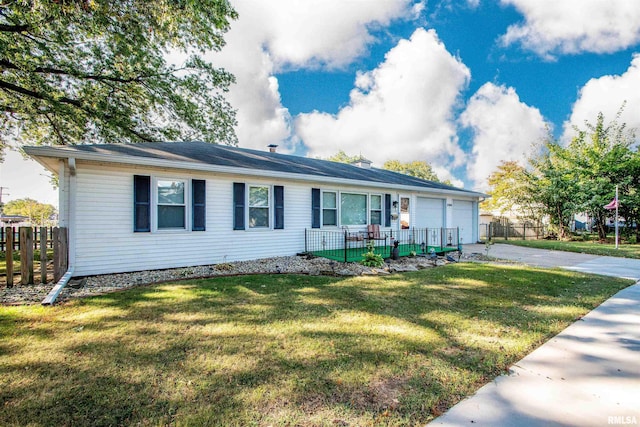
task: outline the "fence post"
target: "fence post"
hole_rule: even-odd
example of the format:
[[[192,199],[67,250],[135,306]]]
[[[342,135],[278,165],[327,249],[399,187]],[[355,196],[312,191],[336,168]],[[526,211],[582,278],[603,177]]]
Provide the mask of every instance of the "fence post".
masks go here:
[[[6,243],[6,265],[7,283],[7,287],[9,288],[13,287],[13,241],[13,227],[6,227],[5,231]]]
[[[345,229],[344,234],[344,261],[346,264],[347,260],[348,256],[347,257],[348,251],[348,237],[347,233],[348,233]]]
[[[47,227],[40,227],[40,268],[41,284],[47,283]]]
[[[523,240],[526,240],[526,223],[523,223]]]
[[[20,227],[19,230],[21,245],[20,251],[21,265],[21,285],[34,284],[34,274],[33,251],[33,228],[29,227]]]

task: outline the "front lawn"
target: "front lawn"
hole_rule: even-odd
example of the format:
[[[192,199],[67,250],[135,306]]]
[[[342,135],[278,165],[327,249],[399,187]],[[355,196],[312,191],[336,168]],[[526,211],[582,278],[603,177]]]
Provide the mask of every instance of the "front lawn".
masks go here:
[[[619,290],[632,282],[558,270],[462,263],[403,275],[345,278],[275,275],[229,277],[155,285],[54,306],[0,307],[0,425],[62,426],[67,425],[220,425],[228,426],[275,425],[325,426],[422,425],[509,368],[508,367]]]
[[[516,239],[502,240],[493,239],[493,243],[506,243],[514,245],[543,249],[564,251],[582,253],[595,255],[620,257],[640,259],[640,244],[620,244],[618,249],[615,248],[615,244],[601,243],[593,241],[568,241],[546,240],[520,240]]]

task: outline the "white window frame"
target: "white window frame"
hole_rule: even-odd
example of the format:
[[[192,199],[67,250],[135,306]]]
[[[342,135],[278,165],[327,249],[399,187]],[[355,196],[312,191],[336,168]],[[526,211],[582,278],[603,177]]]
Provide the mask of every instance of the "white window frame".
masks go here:
[[[151,196],[151,231],[158,233],[173,233],[178,232],[182,233],[191,231],[191,179],[187,178],[179,178],[167,176],[152,176],[151,183],[152,187]],[[184,186],[184,228],[179,227],[171,228],[159,228],[158,223],[159,206],[160,206],[158,199],[158,185],[159,181],[169,181],[182,182]]]
[[[384,197],[382,194],[376,193],[369,194],[368,224],[373,224],[372,222],[371,213],[375,211],[379,211],[380,213],[380,223],[376,225],[378,225],[382,226],[384,223]],[[371,201],[372,197],[379,197],[380,201],[380,208],[378,209],[373,209],[373,205]]]
[[[321,192],[321,227],[331,227],[338,228],[340,221],[340,202],[339,204],[340,199],[339,192],[335,190],[327,190]],[[334,194],[335,198],[335,209],[325,209],[328,210],[335,210],[335,217],[336,223],[332,225],[324,225],[324,210],[325,212],[324,203],[324,193],[329,193]]]
[[[354,191],[341,191],[339,195],[339,213],[340,217],[339,220],[340,226],[357,227],[365,227],[370,224],[369,211],[369,193],[366,193]],[[354,195],[361,196],[365,196],[365,200],[366,204],[365,209],[365,224],[342,224],[342,195],[344,194]]]
[[[272,230],[274,225],[273,214],[273,186],[271,185],[246,183],[245,216],[246,230]],[[267,188],[267,206],[250,206],[250,198],[251,188]],[[263,209],[267,209],[267,216],[268,226],[251,226],[251,208]]]

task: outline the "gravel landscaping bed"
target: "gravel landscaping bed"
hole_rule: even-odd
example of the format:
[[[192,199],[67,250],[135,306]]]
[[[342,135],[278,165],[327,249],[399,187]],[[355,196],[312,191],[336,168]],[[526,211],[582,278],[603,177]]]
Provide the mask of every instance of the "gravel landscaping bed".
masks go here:
[[[303,256],[286,256],[246,261],[160,270],[154,270],[73,278],[58,297],[57,302],[117,291],[138,286],[178,280],[221,276],[255,274],[298,274],[348,276],[389,274],[396,272],[415,271],[440,265],[445,265],[448,261],[444,258],[439,258],[435,261],[422,257],[408,257],[395,261],[388,261],[383,268],[377,269],[366,267],[357,263],[342,263],[323,258]],[[0,304],[8,305],[40,303],[50,291],[54,283],[40,285],[16,285],[11,288],[0,288]],[[461,260],[472,261],[482,260],[483,256],[479,254],[463,254]]]

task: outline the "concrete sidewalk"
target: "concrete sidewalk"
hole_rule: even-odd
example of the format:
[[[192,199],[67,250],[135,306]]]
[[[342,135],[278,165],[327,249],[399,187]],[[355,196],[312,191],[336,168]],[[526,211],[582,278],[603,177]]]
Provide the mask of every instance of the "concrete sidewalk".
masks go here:
[[[429,424],[435,426],[579,426],[640,425],[640,283],[621,291],[513,366],[509,375],[500,376]],[[624,260],[617,258],[532,249],[500,244],[491,246],[489,255],[542,267],[561,267],[578,271],[640,279],[640,260]],[[466,245],[464,251],[484,253],[484,245]]]

